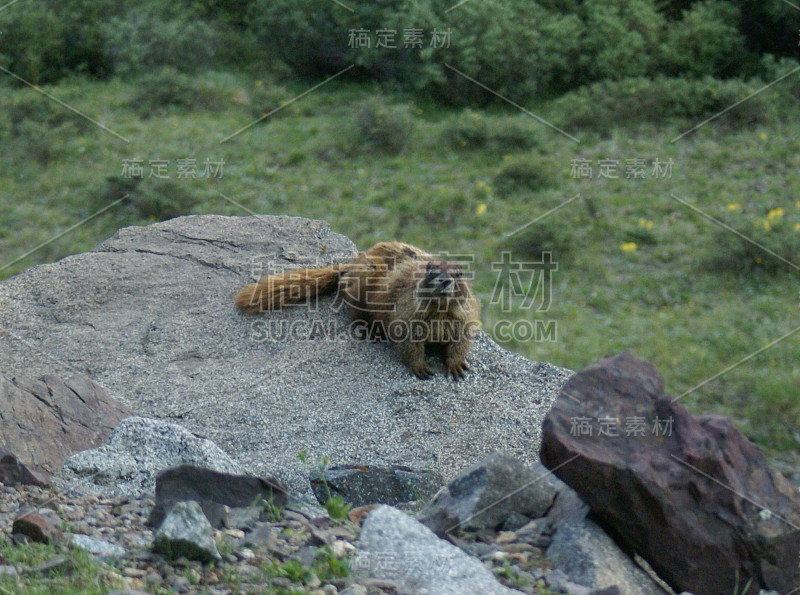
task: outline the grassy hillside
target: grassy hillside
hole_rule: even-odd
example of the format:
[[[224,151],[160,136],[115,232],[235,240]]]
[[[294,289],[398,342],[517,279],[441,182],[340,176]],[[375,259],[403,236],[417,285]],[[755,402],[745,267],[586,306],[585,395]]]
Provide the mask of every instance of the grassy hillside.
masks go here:
[[[481,110],[459,110],[416,101],[400,93],[386,95],[368,84],[337,80],[294,102],[289,101],[313,84],[285,83],[214,72],[192,78],[164,69],[127,82],[68,79],[44,89],[115,133],[108,132],[29,89],[3,89],[0,156],[0,279],[92,247],[119,228],[184,214],[282,214],[324,219],[363,248],[378,240],[397,239],[438,251],[474,255],[475,285],[484,306],[483,327],[509,348],[529,357],[576,369],[626,348],[654,362],[666,379],[668,391],[680,395],[800,325],[798,269],[743,240],[686,205],[682,200],[740,231],[788,261],[800,264],[800,119],[767,117],[751,106],[769,106],[772,90],[728,113],[676,142],[669,142],[704,118],[641,118],[636,112],[597,104],[597,121],[586,117],[588,97],[576,95],[525,108],[564,128],[579,144],[505,103]],[[800,419],[800,333],[789,337],[682,399],[694,411],[732,415],[751,438],[779,458],[798,450]],[[506,250],[518,261],[535,261],[547,250],[558,264],[549,311],[531,311],[516,297],[509,313],[492,300],[498,275],[491,267]],[[505,319],[556,321],[556,341],[510,339],[495,325]],[[144,179],[123,178],[124,160],[142,159]],[[221,177],[202,177],[205,161],[225,160]],[[601,160],[617,160],[617,179],[598,176]],[[286,107],[224,143],[220,141],[282,104]],[[179,176],[179,161],[196,159],[197,178]],[[589,160],[593,177],[572,176],[575,159]],[[165,178],[150,177],[150,160],[166,161]],[[673,163],[671,176],[653,174],[654,160]],[[536,223],[530,222],[579,194],[575,200]],[[626,164],[645,171],[627,178]]]

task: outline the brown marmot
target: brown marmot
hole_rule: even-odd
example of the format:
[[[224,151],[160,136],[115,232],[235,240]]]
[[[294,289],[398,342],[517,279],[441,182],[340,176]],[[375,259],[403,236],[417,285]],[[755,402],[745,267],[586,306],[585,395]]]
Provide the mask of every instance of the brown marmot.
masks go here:
[[[418,378],[429,378],[433,372],[424,359],[426,346],[442,352],[447,374],[456,379],[462,378],[469,369],[465,361],[478,325],[479,305],[458,263],[440,259],[414,246],[398,242],[380,242],[348,263],[321,268],[294,270],[263,278],[256,283],[245,286],[237,294],[235,303],[238,308],[250,314],[281,308],[285,304],[297,304],[321,295],[339,292],[342,299],[350,306],[354,321],[367,327],[369,336],[375,339],[387,339],[396,343],[403,360]]]

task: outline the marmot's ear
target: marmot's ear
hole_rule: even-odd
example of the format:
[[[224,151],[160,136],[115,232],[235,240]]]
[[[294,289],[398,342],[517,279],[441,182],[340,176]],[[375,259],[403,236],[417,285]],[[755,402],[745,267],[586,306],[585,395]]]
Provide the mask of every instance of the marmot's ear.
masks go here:
[[[426,275],[431,276],[438,274],[438,268],[437,263],[433,261],[429,261],[427,264],[426,271]]]

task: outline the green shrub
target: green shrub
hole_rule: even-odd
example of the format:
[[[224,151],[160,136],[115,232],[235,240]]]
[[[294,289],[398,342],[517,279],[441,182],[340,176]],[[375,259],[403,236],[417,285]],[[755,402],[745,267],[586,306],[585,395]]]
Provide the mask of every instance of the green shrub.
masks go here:
[[[88,121],[36,92],[25,90],[20,90],[9,94],[0,101],[2,115],[0,121],[0,137],[6,136],[12,141],[19,142],[24,154],[44,166],[60,151],[61,146],[76,134],[85,132],[91,125]]]
[[[723,270],[738,273],[746,273],[757,270],[772,274],[783,270],[795,272],[787,262],[800,266],[800,209],[797,204],[791,205],[777,206],[765,212],[761,210],[742,208],[737,204],[728,205],[726,212],[717,217],[742,235],[738,235],[728,230],[716,228],[706,252],[705,263],[713,270]]]
[[[515,258],[526,258],[539,259],[544,252],[551,252],[555,259],[561,258],[571,252],[574,246],[574,234],[568,227],[553,221],[531,224],[511,238],[507,244]]]
[[[513,194],[520,191],[537,191],[553,185],[555,167],[551,164],[544,161],[533,154],[528,154],[510,158],[504,161],[499,171],[494,178],[493,184],[501,194]]]
[[[661,33],[665,28],[666,23],[664,17],[656,11],[655,3],[650,0],[634,0],[623,2],[587,2],[583,4],[586,44],[582,47],[581,58],[586,62],[586,81],[595,81],[608,78],[617,79],[648,74],[654,70],[657,58],[657,50],[661,41]]]
[[[298,106],[293,102],[289,102],[295,97],[284,86],[270,82],[265,82],[256,86],[250,97],[250,109],[251,115],[255,118],[260,118],[271,113],[270,118],[282,117],[290,115],[298,115],[300,112]],[[284,106],[286,106],[276,112],[275,110]]]
[[[579,127],[594,130],[608,130],[616,126],[653,122],[662,124],[669,119],[691,120],[698,123],[729,108],[764,85],[760,80],[746,82],[735,80],[721,81],[710,77],[694,80],[658,77],[653,80],[642,78],[598,82],[565,95],[554,102],[552,108],[559,125],[568,129]],[[772,100],[762,94],[753,97],[722,115],[715,124],[735,128],[774,121],[780,116]]]
[[[132,178],[108,177],[102,190],[97,192],[91,200],[93,208],[98,210],[126,196],[124,204],[126,208],[133,216],[150,221],[162,221],[191,213],[193,207],[198,203],[198,199],[184,181],[153,178]]]
[[[508,118],[488,117],[474,110],[466,109],[457,116],[449,119],[443,128],[442,137],[444,144],[457,151],[469,151],[479,149],[486,149],[506,153],[533,148],[538,145],[536,134],[532,123],[525,122],[519,117]]]
[[[683,13],[682,19],[672,24],[667,31],[663,58],[665,71],[671,74],[688,74],[700,76],[730,76],[740,70],[743,61],[747,59],[744,49],[744,38],[737,26],[741,18],[739,9],[730,2],[718,0],[707,0],[695,4]]]
[[[342,148],[345,152],[357,154],[376,151],[391,155],[399,154],[407,146],[414,123],[408,106],[389,104],[383,96],[377,96],[363,101],[355,106],[350,120],[345,123],[339,142],[343,144]]]
[[[221,45],[220,34],[210,24],[195,18],[187,11],[168,18],[161,12],[159,4],[153,9],[136,8],[124,15],[109,19],[103,26],[104,41],[102,50],[106,60],[117,74],[126,75],[144,73],[165,67],[169,67],[182,72],[194,72],[207,69],[214,65],[216,53]]]
[[[171,107],[214,110],[220,109],[231,102],[230,92],[205,79],[196,79],[166,67],[154,73],[143,75],[138,82],[136,94],[131,98],[129,105],[141,116],[145,118],[165,113]]]

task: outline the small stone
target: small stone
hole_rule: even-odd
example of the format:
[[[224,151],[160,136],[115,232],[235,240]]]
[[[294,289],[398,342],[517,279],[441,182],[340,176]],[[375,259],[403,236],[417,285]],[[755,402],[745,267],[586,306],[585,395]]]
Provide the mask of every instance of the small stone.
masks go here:
[[[126,551],[125,549],[108,541],[97,539],[84,535],[72,535],[70,539],[70,545],[75,548],[81,549],[89,552],[95,555],[105,557],[121,557],[125,555]]]
[[[518,553],[508,553],[508,560],[520,564],[525,565],[529,563],[531,559],[531,554],[528,552],[522,552]]]
[[[234,554],[238,559],[243,560],[251,560],[255,557],[255,553],[251,549],[247,548],[242,548],[234,553]]]
[[[540,551],[539,549],[529,544],[525,543],[510,543],[508,544],[501,545],[500,549],[505,552],[510,554],[513,553],[536,553]]]
[[[152,585],[156,585],[162,582],[163,579],[161,575],[156,572],[149,572],[146,576],[144,580],[146,584]]]
[[[328,583],[322,586],[322,592],[326,595],[339,595],[339,592],[336,586]]]
[[[354,584],[343,590],[339,592],[339,595],[367,595],[368,593],[367,589],[363,586],[358,584]]]
[[[340,559],[355,551],[356,548],[351,544],[347,542],[341,540],[337,540],[332,544],[331,549],[332,552],[335,557]]]
[[[123,575],[132,578],[141,578],[146,576],[147,572],[143,569],[132,567],[123,569]]]
[[[370,504],[352,509],[348,514],[348,517],[350,521],[354,523],[356,526],[360,526],[365,517],[379,505],[375,504]]]
[[[61,541],[62,536],[61,532],[48,520],[44,516],[37,513],[26,513],[16,518],[13,523],[12,528],[12,533],[26,535],[31,541],[48,544]]]
[[[506,561],[507,556],[506,552],[500,551],[496,551],[491,555],[491,559],[492,561],[498,563],[502,563],[505,559]]]
[[[11,538],[13,544],[17,546],[24,546],[30,543],[30,539],[27,535],[16,533],[12,533]]]
[[[17,576],[18,572],[14,566],[4,565],[0,565],[0,577]]]
[[[501,531],[495,540],[498,545],[511,543],[517,540],[517,535],[512,531]]]
[[[234,539],[241,539],[245,537],[245,532],[240,529],[224,529],[223,534]]]

